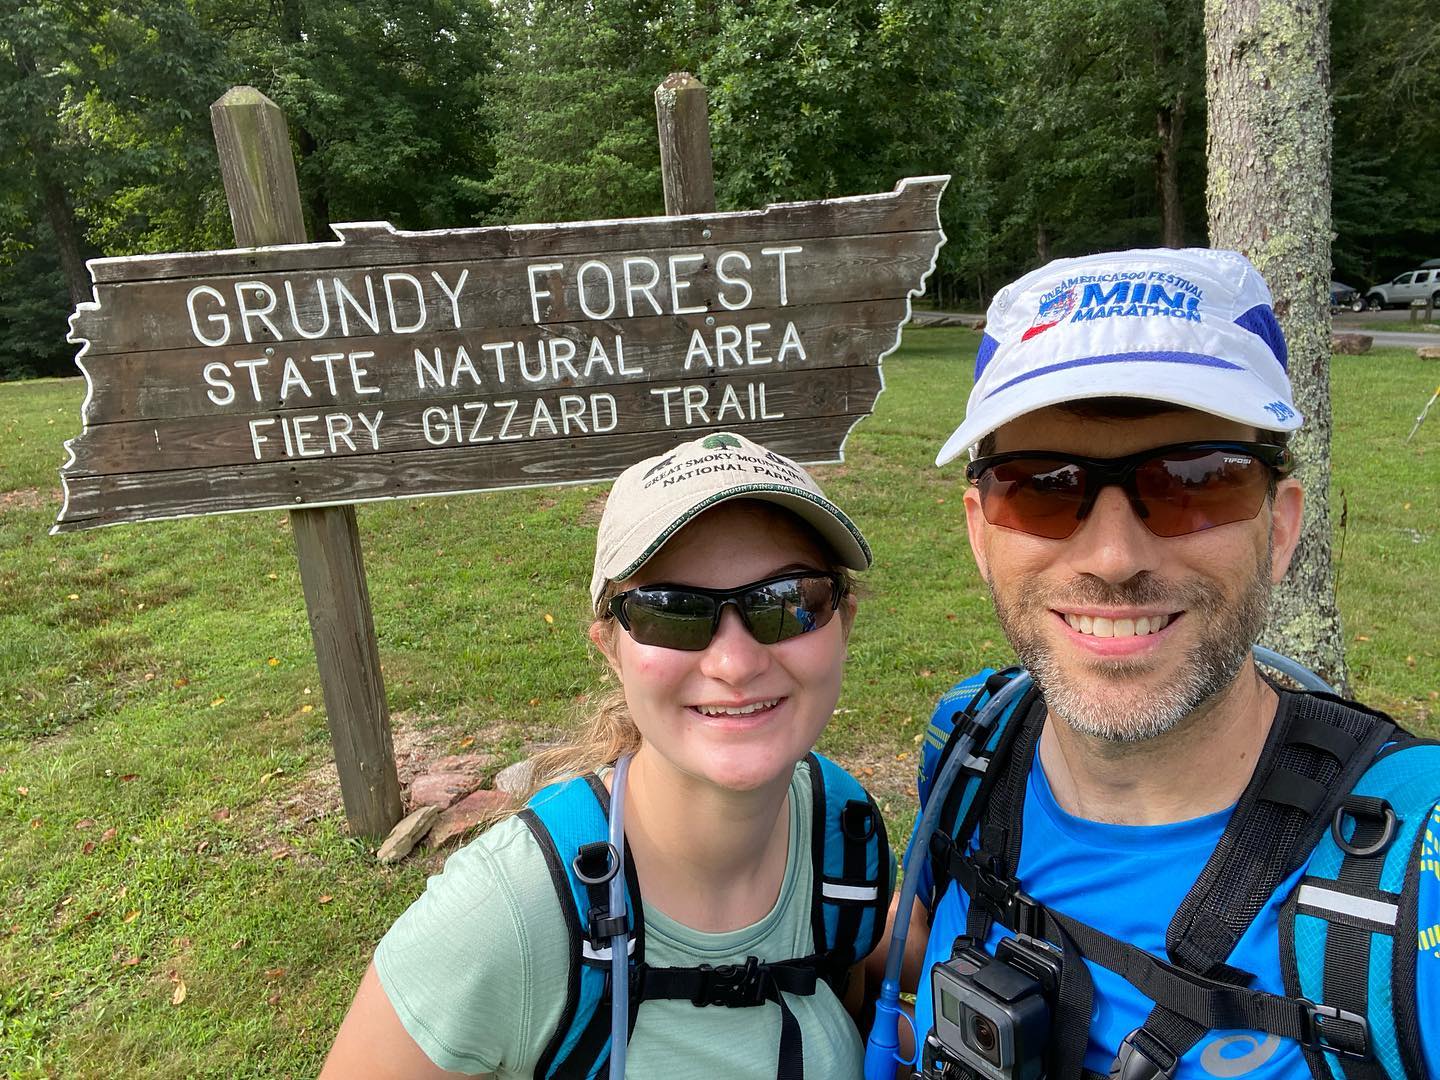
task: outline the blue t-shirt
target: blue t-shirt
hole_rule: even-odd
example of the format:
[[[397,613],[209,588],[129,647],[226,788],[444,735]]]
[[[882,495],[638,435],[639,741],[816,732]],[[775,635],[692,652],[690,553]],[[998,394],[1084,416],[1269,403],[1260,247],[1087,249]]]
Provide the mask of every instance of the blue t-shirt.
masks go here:
[[[1027,892],[1049,906],[1106,933],[1164,958],[1166,928],[1218,843],[1233,809],[1174,824],[1143,826],[1103,824],[1069,815],[1057,804],[1037,758],[1029,778],[1023,812],[1023,840],[1017,876]],[[1250,1080],[1294,1080],[1311,1075],[1298,1043],[1260,1031],[1211,1030],[1182,1059],[1176,1080],[1246,1077]],[[1440,810],[1437,806],[1429,822],[1420,863],[1418,1001],[1426,1067],[1431,1077],[1440,1080],[1440,1030],[1428,1030],[1440,1021]],[[1144,1022],[1154,1004],[1122,978],[1087,960],[1094,983],[1094,1009],[1084,1067],[1106,1075],[1125,1036]],[[1278,946],[1278,916],[1282,900],[1294,889],[1303,869],[1284,882],[1250,926],[1227,962],[1256,976],[1252,987],[1284,996]],[[933,1025],[930,972],[934,964],[948,960],[954,939],[965,931],[968,897],[953,882],[934,912],[916,1008],[916,1030],[923,1036]],[[996,925],[987,942],[987,952],[1009,932]]]

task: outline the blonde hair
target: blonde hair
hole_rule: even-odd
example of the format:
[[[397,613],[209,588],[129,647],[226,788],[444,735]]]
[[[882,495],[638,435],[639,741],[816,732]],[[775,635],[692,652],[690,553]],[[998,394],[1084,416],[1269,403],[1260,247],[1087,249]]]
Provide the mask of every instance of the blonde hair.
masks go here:
[[[643,738],[629,712],[623,686],[618,681],[587,697],[587,708],[574,734],[565,743],[540,752],[532,760],[532,768],[525,792],[516,798],[512,806],[498,812],[492,822],[515,813],[539,790],[558,781],[593,772],[613,765],[622,755],[639,751]],[[842,596],[855,595],[856,582],[850,569],[842,565],[831,548],[807,522],[782,508],[764,502],[760,504],[791,521],[810,535],[817,549],[825,555],[826,568],[841,577]],[[608,581],[595,606],[594,619],[602,625],[601,632],[612,636],[620,631],[618,622],[608,613],[611,600],[622,591],[621,583]],[[848,625],[854,607],[842,602],[839,615]]]

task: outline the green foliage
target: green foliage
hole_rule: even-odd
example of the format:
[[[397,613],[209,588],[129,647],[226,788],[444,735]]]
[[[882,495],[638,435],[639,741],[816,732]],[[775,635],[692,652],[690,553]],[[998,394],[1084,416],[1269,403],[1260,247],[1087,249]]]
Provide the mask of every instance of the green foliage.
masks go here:
[[[230,29],[231,53],[248,81],[272,98],[285,113],[296,143],[297,166],[314,237],[323,240],[330,221],[388,219],[398,227],[420,229],[474,224],[491,203],[473,184],[474,176],[487,174],[492,147],[481,113],[483,75],[491,59],[491,5],[483,0],[362,0],[356,3],[305,3],[287,0],[263,8],[229,0],[207,0],[214,23]]]
[[[606,0],[496,0],[498,61],[487,82],[487,115],[494,127],[494,174],[478,187],[499,197],[498,220],[518,222],[576,220],[649,215],[663,212],[653,97],[653,91],[668,71],[666,55],[650,30],[663,5]]]
[[[1434,105],[1440,98],[1440,24],[1429,11],[1395,0],[1376,0],[1365,5],[1337,4],[1332,6],[1332,45],[1334,76],[1333,214],[1336,233],[1333,258],[1336,276],[1357,288],[1388,280],[1428,258],[1440,257],[1440,203],[1434,192],[1434,162],[1440,158],[1440,113]]]

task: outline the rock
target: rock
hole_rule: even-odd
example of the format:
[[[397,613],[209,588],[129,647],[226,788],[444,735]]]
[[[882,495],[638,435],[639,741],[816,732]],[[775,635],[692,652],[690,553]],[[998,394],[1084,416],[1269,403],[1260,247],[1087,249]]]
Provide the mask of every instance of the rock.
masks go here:
[[[1440,346],[1422,346],[1417,349],[1418,356],[1422,359],[1429,359],[1433,360],[1440,359]]]
[[[391,832],[377,852],[378,861],[383,864],[391,864],[402,860],[430,830],[441,812],[439,808],[428,805],[423,806],[406,816]]]
[[[447,756],[437,760],[428,767],[430,772],[447,772],[480,773],[496,764],[497,759],[496,755],[485,753],[469,753]]]
[[[433,772],[417,777],[411,782],[407,795],[408,804],[412,807],[430,806],[443,810],[480,786],[480,777],[457,772]]]
[[[503,791],[483,789],[473,792],[441,813],[428,837],[427,843],[432,849],[440,847],[504,808],[512,805],[512,798]]]
[[[495,778],[494,785],[496,789],[516,798],[524,796],[530,790],[534,769],[533,759],[525,759],[511,765],[500,771]]]
[[[1366,353],[1371,349],[1374,340],[1371,335],[1355,333],[1331,333],[1331,349],[1334,354],[1360,355]]]

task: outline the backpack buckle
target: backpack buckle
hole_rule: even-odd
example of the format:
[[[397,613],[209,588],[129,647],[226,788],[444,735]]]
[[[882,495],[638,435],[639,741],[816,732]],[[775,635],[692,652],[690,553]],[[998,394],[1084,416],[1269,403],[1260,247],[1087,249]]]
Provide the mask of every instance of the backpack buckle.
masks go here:
[[[1306,1010],[1302,1043],[1309,1049],[1332,1053],[1342,1057],[1366,1061],[1372,1056],[1368,1020],[1362,1015],[1332,1006],[1305,1002]]]
[[[1035,937],[1044,937],[1044,910],[1041,904],[1020,889],[1018,881],[1011,878],[1004,878],[972,861],[975,884],[974,899],[978,902],[1004,925],[1015,933]]]
[[[699,974],[696,991],[691,1000],[696,1007],[715,1005],[731,1008],[751,1007],[763,1004],[767,999],[768,969],[754,956],[749,956],[743,965],[733,964],[714,966],[702,964],[696,969]]]
[[[1133,1030],[1124,1038],[1109,1072],[1110,1080],[1171,1080],[1174,1076],[1179,1063],[1179,1057],[1155,1035],[1142,1027]]]

